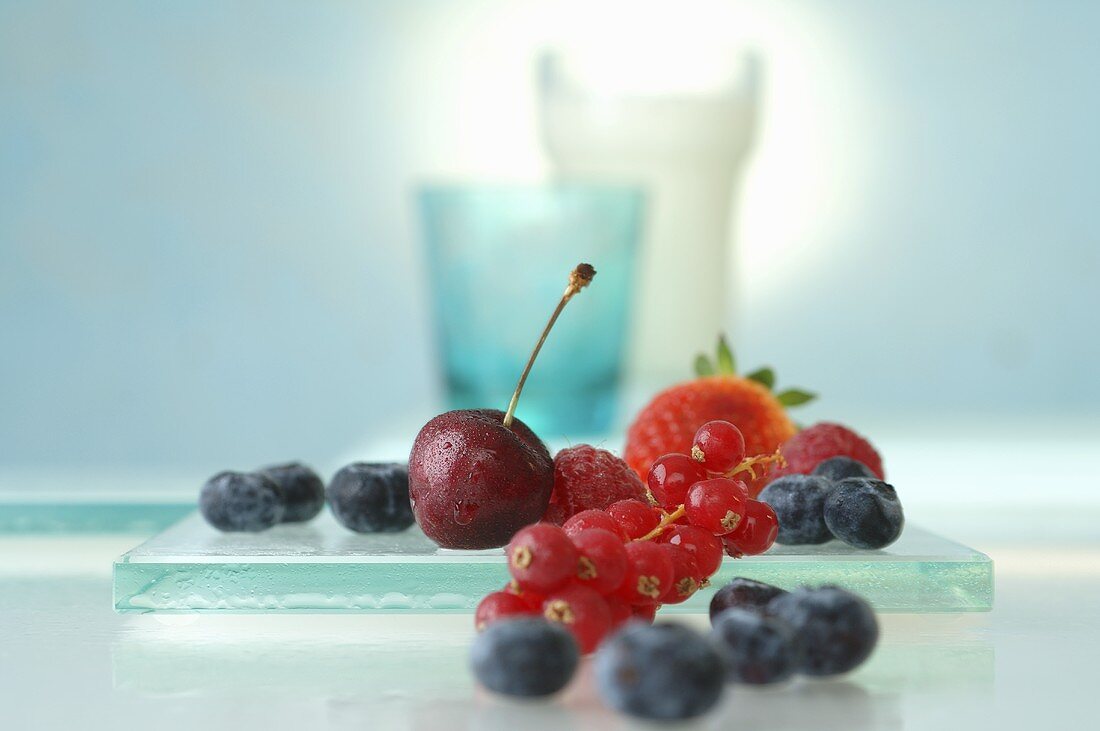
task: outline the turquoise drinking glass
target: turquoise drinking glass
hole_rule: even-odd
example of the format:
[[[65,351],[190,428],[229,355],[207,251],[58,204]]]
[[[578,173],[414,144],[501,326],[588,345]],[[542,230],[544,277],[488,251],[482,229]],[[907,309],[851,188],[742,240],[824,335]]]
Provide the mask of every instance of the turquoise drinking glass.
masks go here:
[[[540,186],[433,185],[419,190],[418,200],[431,283],[438,344],[450,408],[506,408],[524,364],[567,283],[569,271],[579,262],[590,262],[598,272],[593,283],[568,305],[552,331],[526,384],[516,415],[547,439],[606,434],[614,417],[627,340],[644,197],[638,188],[582,184],[559,184]]]

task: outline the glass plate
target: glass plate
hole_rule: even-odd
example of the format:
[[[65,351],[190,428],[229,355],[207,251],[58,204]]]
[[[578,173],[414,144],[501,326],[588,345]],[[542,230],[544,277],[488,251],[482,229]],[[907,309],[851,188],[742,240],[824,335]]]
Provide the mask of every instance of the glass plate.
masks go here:
[[[471,612],[486,593],[502,588],[509,578],[502,550],[456,551],[439,548],[414,527],[400,534],[359,535],[340,527],[327,511],[309,524],[283,525],[259,534],[224,534],[213,529],[195,512],[117,559],[114,566],[114,606],[118,612]],[[713,590],[738,575],[789,588],[804,584],[836,583],[863,595],[883,612],[954,612],[989,611],[993,598],[993,567],[988,555],[909,525],[900,539],[887,549],[876,551],[855,550],[835,541],[821,546],[775,547],[763,556],[725,560],[711,585],[685,603],[665,607],[664,612],[705,612]]]

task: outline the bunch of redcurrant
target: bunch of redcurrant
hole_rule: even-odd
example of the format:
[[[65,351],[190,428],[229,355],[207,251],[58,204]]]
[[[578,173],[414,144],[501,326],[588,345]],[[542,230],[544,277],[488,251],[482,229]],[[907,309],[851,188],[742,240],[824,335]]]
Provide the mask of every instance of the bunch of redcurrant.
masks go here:
[[[582,653],[591,653],[608,634],[630,619],[652,622],[659,605],[686,602],[719,569],[724,552],[734,557],[761,553],[773,545],[779,525],[770,506],[749,498],[747,486],[735,476],[776,458],[772,455],[745,459],[744,439],[737,427],[725,421],[711,421],[696,432],[691,455],[669,454],[657,459],[648,476],[649,504],[634,500],[617,501],[605,510],[585,510],[571,517],[560,527],[547,523],[532,524],[518,531],[505,549],[512,579],[504,589],[485,596],[474,613],[478,630],[498,619],[518,615],[540,615],[563,626],[573,634]]]

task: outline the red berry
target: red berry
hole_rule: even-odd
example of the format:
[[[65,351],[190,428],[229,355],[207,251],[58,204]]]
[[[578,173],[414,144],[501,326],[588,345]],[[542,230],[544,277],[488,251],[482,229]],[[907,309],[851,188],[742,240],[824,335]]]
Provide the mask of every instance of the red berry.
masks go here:
[[[620,537],[614,533],[598,528],[589,528],[571,537],[578,553],[576,577],[580,585],[590,588],[603,595],[608,594],[617,589],[622,583],[627,571],[628,560],[626,550]]]
[[[562,527],[566,534],[572,537],[584,530],[594,528],[602,529],[610,531],[625,541],[627,537],[618,521],[607,512],[603,510],[590,509],[582,511],[574,515],[565,521]]]
[[[604,597],[607,603],[611,614],[611,631],[615,630],[633,617],[633,607],[620,599],[613,597]]]
[[[632,619],[635,621],[641,621],[651,625],[655,618],[659,605],[655,604],[647,604],[645,605],[634,605],[631,607],[632,613]]]
[[[709,531],[716,535],[724,535],[733,531],[741,521],[744,514],[746,501],[736,481],[728,478],[713,478],[696,484],[688,492],[685,507],[687,517],[690,523]]]
[[[475,612],[475,628],[480,632],[489,624],[498,619],[510,616],[533,613],[533,609],[524,602],[519,596],[502,591],[487,594],[479,604]]]
[[[538,523],[521,528],[513,537],[506,548],[510,572],[522,589],[546,593],[558,588],[574,577],[578,558],[577,552],[571,540],[560,527],[546,523]]]
[[[661,546],[648,541],[635,541],[625,545],[629,561],[627,572],[623,583],[614,595],[631,604],[656,604],[671,584],[673,576],[673,567],[671,559]]]
[[[577,585],[571,585],[547,596],[543,604],[543,614],[548,620],[560,623],[573,634],[583,654],[592,653],[611,629],[612,615],[610,608],[604,598],[589,588]]]
[[[649,492],[659,505],[669,509],[674,509],[684,503],[687,490],[695,483],[707,479],[708,475],[703,465],[684,454],[672,453],[658,458],[651,467],[647,479]]]
[[[743,555],[757,555],[765,552],[773,545],[778,534],[779,526],[776,514],[768,504],[755,500],[748,500],[746,507],[746,512],[741,522],[733,532],[722,538],[728,555],[739,558]]]
[[[511,579],[502,590],[505,593],[513,595],[517,597],[534,612],[540,611],[545,596],[541,593],[524,589],[519,586],[515,579]]]
[[[679,546],[693,555],[702,577],[707,578],[714,574],[721,565],[723,553],[723,541],[710,532],[699,527],[691,525],[683,526],[675,525],[664,535],[666,543]]]
[[[747,484],[743,481],[739,479],[734,479],[732,480],[741,492],[743,496],[746,500],[750,498],[750,490]]]
[[[678,545],[664,543],[659,546],[670,558],[673,568],[672,582],[660,599],[661,603],[670,604],[681,603],[691,597],[699,588],[703,581],[703,577],[692,554]]]
[[[585,444],[559,450],[554,459],[554,486],[545,518],[560,524],[575,514],[588,509],[604,509],[613,502],[625,499],[645,500],[645,486],[625,461],[610,452]]]
[[[881,479],[886,479],[880,456],[871,444],[864,438],[850,429],[835,423],[822,422],[804,429],[788,439],[781,446],[780,451],[787,462],[787,466],[774,471],[771,480],[784,475],[797,473],[808,474],[823,460],[836,456],[844,456],[857,460],[869,468]]]
[[[606,511],[617,521],[628,538],[633,539],[644,536],[653,530],[660,521],[660,516],[648,505],[636,500],[623,500],[610,505]]]
[[[728,421],[714,420],[704,424],[696,431],[691,451],[692,458],[703,465],[708,471],[723,474],[732,470],[744,460],[746,447],[744,436],[738,427]]]

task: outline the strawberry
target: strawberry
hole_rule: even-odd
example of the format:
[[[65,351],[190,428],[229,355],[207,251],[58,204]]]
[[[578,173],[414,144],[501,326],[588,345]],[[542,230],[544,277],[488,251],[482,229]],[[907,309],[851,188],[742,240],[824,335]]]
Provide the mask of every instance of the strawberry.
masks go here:
[[[695,365],[697,379],[673,386],[658,394],[637,416],[628,430],[624,458],[637,474],[645,479],[651,465],[658,457],[671,452],[690,453],[695,430],[710,420],[724,420],[734,423],[744,435],[747,455],[770,454],[797,431],[785,408],[809,402],[815,395],[799,389],[790,389],[773,394],[775,375],[771,368],[761,368],[745,376],[737,376],[733,355],[723,337],[718,340],[717,365],[704,355],[698,355]],[[759,476],[748,485],[753,496],[763,487],[765,480]]]

